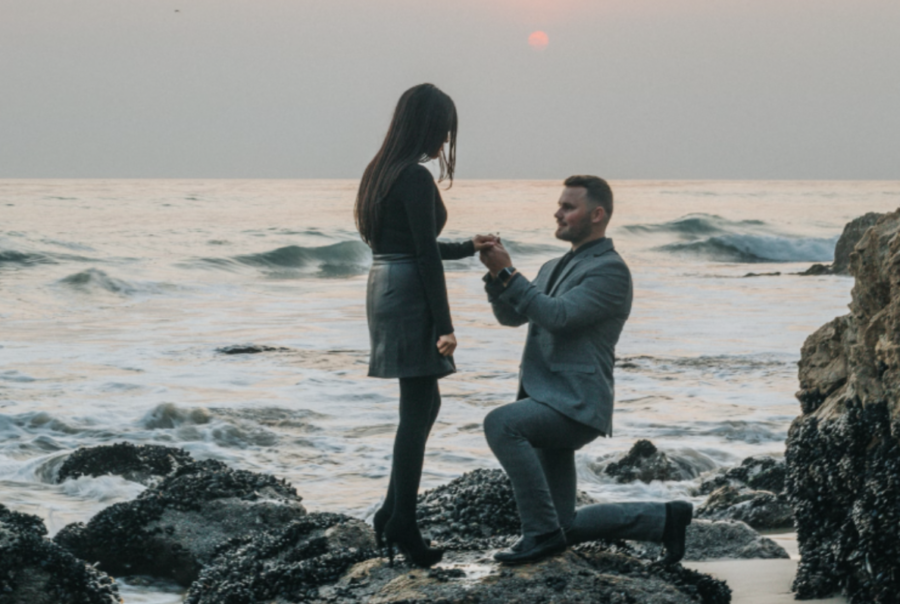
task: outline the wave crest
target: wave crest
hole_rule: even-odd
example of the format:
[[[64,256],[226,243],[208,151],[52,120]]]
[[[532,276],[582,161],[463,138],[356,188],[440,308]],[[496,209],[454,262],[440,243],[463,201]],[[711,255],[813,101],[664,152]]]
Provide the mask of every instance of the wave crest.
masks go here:
[[[59,280],[60,284],[85,292],[104,292],[127,295],[135,293],[135,287],[123,280],[112,277],[103,271],[91,268],[80,272],[70,275]]]
[[[783,262],[829,262],[833,260],[834,248],[837,238],[797,238],[757,235],[738,235],[731,234],[711,237],[697,241],[673,243],[658,247],[658,251],[699,256],[713,261],[737,263]]]

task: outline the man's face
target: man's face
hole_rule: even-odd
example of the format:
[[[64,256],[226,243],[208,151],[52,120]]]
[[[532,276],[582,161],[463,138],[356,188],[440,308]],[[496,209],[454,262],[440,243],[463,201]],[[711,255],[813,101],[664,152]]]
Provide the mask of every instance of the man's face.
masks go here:
[[[575,243],[581,242],[592,235],[592,216],[594,209],[587,199],[587,190],[583,187],[566,187],[561,196],[558,203],[558,209],[554,215],[558,226],[555,235],[558,239]]]

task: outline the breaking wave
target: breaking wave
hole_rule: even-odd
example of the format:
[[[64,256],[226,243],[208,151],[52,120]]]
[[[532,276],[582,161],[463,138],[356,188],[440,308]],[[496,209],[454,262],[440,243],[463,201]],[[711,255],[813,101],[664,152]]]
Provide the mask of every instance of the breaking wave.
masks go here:
[[[635,234],[648,233],[671,233],[690,236],[707,235],[730,232],[736,230],[759,229],[766,226],[765,222],[758,220],[747,220],[735,221],[726,219],[716,215],[701,213],[695,213],[684,216],[668,222],[653,224],[626,225],[619,228]]]
[[[837,238],[798,238],[758,235],[744,235],[726,234],[695,241],[673,243],[655,248],[659,251],[697,256],[710,260],[720,262],[745,263],[774,262],[832,262]]]
[[[103,271],[91,268],[68,276],[59,280],[59,283],[85,293],[101,292],[105,292],[124,295],[129,295],[136,292],[136,288],[127,282],[123,280],[112,277]]]

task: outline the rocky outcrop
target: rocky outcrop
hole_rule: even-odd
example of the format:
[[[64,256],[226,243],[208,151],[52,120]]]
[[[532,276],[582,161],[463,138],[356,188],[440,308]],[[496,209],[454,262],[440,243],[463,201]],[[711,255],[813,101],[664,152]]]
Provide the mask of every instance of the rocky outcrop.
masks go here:
[[[136,500],[113,505],[99,513],[86,524],[78,523],[66,527],[54,538],[58,544],[91,563],[98,562],[101,569],[113,575],[140,574],[170,579],[186,586],[195,580],[204,566],[209,563],[221,547],[233,539],[256,535],[262,532],[281,529],[306,514],[295,489],[288,484],[271,476],[230,469],[220,462],[209,460],[183,466],[157,485],[141,493]]]
[[[59,483],[69,479],[75,479],[85,476],[97,477],[105,475],[114,475],[149,486],[155,484],[181,467],[195,461],[186,450],[156,445],[136,445],[125,442],[108,445],[80,448],[66,458],[59,471],[58,478]]]
[[[617,482],[626,483],[638,480],[648,483],[654,480],[666,481],[691,479],[693,475],[689,468],[682,467],[662,452],[649,440],[638,440],[633,446],[629,453],[620,460],[609,464],[605,469],[605,473],[616,478]]]
[[[874,225],[885,214],[870,212],[847,223],[835,246],[834,259],[833,264],[829,265],[821,264],[814,264],[807,270],[798,274],[810,276],[838,274],[843,275],[850,274],[851,253],[870,227]]]
[[[745,458],[740,465],[729,469],[712,477],[703,480],[699,489],[700,494],[710,494],[714,491],[724,486],[730,486],[742,489],[759,490],[779,494],[784,491],[786,472],[786,466],[785,461],[766,456]]]
[[[704,503],[696,509],[696,517],[713,520],[735,520],[744,522],[756,529],[776,529],[793,527],[793,511],[785,496],[765,491],[742,490],[731,486],[723,486],[712,493]]]
[[[695,518],[687,528],[686,535],[686,548],[684,560],[691,561],[726,559],[788,559],[789,555],[786,550],[772,540],[763,536],[744,522],[732,520],[716,521]],[[663,553],[662,546],[656,544],[628,542],[636,555],[647,560],[657,560]]]
[[[45,537],[47,531],[41,519],[35,516],[13,512],[0,504],[0,601],[4,604],[120,604],[120,600],[117,587],[110,577],[78,559]]]
[[[841,590],[855,603],[897,603],[900,588],[900,394],[900,211],[883,216],[867,230],[850,255],[850,272],[855,278],[850,313],[825,325],[809,337],[802,348],[799,367],[801,415],[792,423],[787,443],[787,492],[796,518],[801,559],[794,585],[798,599],[821,597]]]
[[[604,602],[618,603],[675,604],[689,603],[726,604],[730,601],[730,590],[724,582],[679,566],[666,568],[606,550],[603,546],[586,547],[535,563],[516,567],[502,567],[490,560],[490,551],[455,551],[447,553],[440,568],[416,569],[398,561],[392,568],[384,558],[375,557],[371,550],[358,549],[328,550],[322,547],[310,548],[303,520],[296,524],[299,533],[276,544],[255,543],[220,558],[204,572],[188,593],[186,604],[260,604],[274,601],[285,602],[360,604],[414,603],[427,604],[494,604],[546,602],[565,604]]]
[[[318,595],[320,586],[336,583],[351,565],[376,557],[374,534],[369,526],[358,520],[336,514],[312,514],[293,522],[280,531],[263,533],[231,543],[227,551],[215,559],[192,585],[185,600],[186,604],[252,604],[279,599],[292,602],[306,602]]]
[[[216,352],[227,355],[257,354],[267,352],[289,352],[291,348],[251,344],[243,344],[241,345],[232,345],[223,347],[216,349]]]
[[[745,459],[740,465],[703,481],[699,489],[699,493],[710,495],[707,499],[696,511],[696,517],[714,520],[736,520],[744,522],[756,529],[780,529],[793,527],[793,512],[784,490],[786,466],[784,461],[768,457],[751,457]]]

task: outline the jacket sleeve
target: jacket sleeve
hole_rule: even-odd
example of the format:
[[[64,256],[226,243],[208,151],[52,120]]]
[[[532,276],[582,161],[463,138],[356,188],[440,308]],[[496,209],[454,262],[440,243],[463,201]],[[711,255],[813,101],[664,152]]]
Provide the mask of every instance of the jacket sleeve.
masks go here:
[[[441,253],[437,240],[435,217],[435,186],[433,178],[426,168],[419,166],[414,166],[400,177],[404,179],[397,192],[405,208],[415,248],[417,267],[424,286],[429,307],[439,335],[451,334],[454,330],[451,320]]]
[[[443,260],[456,260],[473,256],[475,253],[474,243],[471,239],[463,242],[444,242],[438,241],[440,255]]]
[[[514,307],[507,302],[503,301],[500,296],[506,289],[500,280],[492,277],[490,272],[487,272],[483,279],[485,283],[485,289],[495,317],[500,324],[505,326],[516,327],[528,322],[528,317],[517,312]]]
[[[631,278],[627,266],[620,262],[607,262],[586,272],[577,284],[560,295],[555,297],[544,294],[522,275],[516,275],[498,298],[512,307],[516,313],[552,333],[572,331],[626,311],[626,307],[631,291]]]

